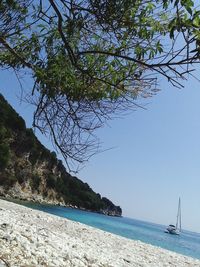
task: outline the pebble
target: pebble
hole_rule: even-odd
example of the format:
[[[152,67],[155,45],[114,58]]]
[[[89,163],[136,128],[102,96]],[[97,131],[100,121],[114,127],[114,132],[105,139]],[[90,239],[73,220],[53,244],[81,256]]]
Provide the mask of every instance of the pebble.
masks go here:
[[[52,261],[53,266],[60,266],[61,263],[59,262],[61,261],[55,260]]]
[[[8,227],[8,224],[6,223],[2,223],[1,225],[1,229],[2,228],[4,229]]]
[[[1,260],[0,261],[0,267],[6,267],[6,263]]]
[[[11,237],[10,236],[6,234],[6,235],[3,236],[2,239],[8,242],[11,241]]]

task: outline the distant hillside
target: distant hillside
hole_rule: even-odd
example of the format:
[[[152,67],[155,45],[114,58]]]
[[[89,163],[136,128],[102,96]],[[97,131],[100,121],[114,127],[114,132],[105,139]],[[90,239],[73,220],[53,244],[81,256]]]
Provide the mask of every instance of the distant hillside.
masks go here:
[[[41,144],[34,134],[32,129],[27,129],[24,121],[7,102],[0,93],[0,195],[4,196],[33,201],[35,201],[72,206],[88,210],[104,213],[109,215],[120,216],[122,212],[121,208],[119,206],[115,206],[111,201],[94,192],[87,183],[84,183],[79,179],[67,173],[62,161],[57,159],[55,152],[51,152]]]

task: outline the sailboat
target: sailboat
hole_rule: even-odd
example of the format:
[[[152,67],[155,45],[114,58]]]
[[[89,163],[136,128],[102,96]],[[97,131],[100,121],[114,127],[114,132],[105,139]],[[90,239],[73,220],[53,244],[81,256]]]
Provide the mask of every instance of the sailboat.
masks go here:
[[[180,235],[181,231],[181,201],[179,196],[178,208],[177,215],[176,226],[172,224],[171,224],[166,228],[165,233],[167,233],[176,235]]]

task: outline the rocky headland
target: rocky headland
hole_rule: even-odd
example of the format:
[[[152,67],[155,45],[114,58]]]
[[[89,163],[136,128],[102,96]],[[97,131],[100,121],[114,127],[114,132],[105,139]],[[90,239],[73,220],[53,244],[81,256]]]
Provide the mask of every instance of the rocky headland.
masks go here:
[[[27,129],[24,121],[15,111],[4,98],[0,93],[0,196],[8,198],[12,198],[42,203],[69,206],[86,210],[102,213],[106,215],[117,216],[122,216],[122,211],[120,207],[115,205],[108,199],[93,191],[89,185],[78,178],[69,174],[66,170],[61,160],[57,159],[56,153],[50,151],[42,145],[35,135],[32,129]]]

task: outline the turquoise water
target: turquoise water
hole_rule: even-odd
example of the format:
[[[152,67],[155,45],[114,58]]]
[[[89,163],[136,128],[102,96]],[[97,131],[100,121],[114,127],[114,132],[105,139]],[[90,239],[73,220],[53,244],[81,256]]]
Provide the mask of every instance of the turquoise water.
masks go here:
[[[75,221],[83,223],[103,230],[109,232],[131,239],[143,241],[143,242],[154,245],[185,255],[200,259],[200,234],[187,231],[183,231],[180,236],[176,236],[164,233],[165,226],[137,220],[124,217],[111,217],[96,213],[88,212],[75,209],[68,208],[56,206],[35,204],[26,203],[25,205],[32,208],[36,209]]]

